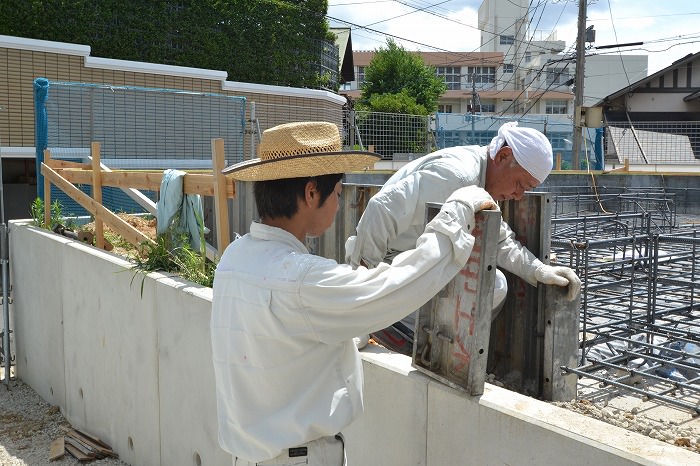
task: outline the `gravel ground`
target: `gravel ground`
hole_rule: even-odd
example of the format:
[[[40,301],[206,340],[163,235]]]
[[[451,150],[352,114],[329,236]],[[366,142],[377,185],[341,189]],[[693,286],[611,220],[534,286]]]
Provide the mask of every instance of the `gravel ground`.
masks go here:
[[[126,463],[114,458],[107,458],[87,463],[82,463],[67,453],[62,459],[49,462],[49,448],[52,441],[63,435],[62,427],[70,427],[57,406],[52,406],[44,400],[30,387],[19,380],[11,380],[8,388],[4,381],[0,384],[0,466],[63,466],[88,464],[93,465],[126,466]]]
[[[586,399],[580,399],[572,402],[554,402],[553,404],[631,431],[695,452],[700,454],[700,432],[696,424],[664,418],[654,418],[641,413],[637,408],[627,409],[619,408],[613,405],[600,405]],[[700,462],[700,455],[697,460]]]

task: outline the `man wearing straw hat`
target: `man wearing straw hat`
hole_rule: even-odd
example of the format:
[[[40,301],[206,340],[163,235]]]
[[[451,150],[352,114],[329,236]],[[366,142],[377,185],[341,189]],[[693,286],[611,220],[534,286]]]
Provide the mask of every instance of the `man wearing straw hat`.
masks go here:
[[[308,253],[304,238],[321,235],[330,227],[339,208],[342,173],[370,168],[379,157],[371,152],[343,151],[337,126],[323,122],[306,122],[281,125],[264,131],[259,147],[259,158],[229,166],[223,172],[237,180],[254,182],[255,201],[260,220],[252,223],[250,232],[229,245],[219,262],[214,279],[211,331],[219,426],[219,443],[233,455],[234,466],[307,464],[313,466],[344,465],[345,456],[342,432],[363,410],[363,369],[353,337],[386,327],[431,298],[456,275],[466,263],[474,243],[472,232],[475,211],[498,207],[486,191],[475,186],[458,189],[447,198],[439,214],[425,228],[414,247],[395,257],[392,264],[380,264],[375,268],[353,267]]]
[[[477,186],[485,189],[495,201],[520,200],[526,191],[534,189],[546,179],[552,169],[552,147],[545,135],[535,129],[518,126],[517,122],[509,122],[501,126],[488,147],[461,146],[442,149],[408,163],[391,176],[376,195],[369,202],[357,226],[357,236],[350,237],[346,244],[346,260],[355,267],[361,264],[372,268],[384,260],[390,262],[396,254],[413,246],[425,223],[425,207],[427,202],[444,202],[454,190],[464,186]],[[573,300],[580,290],[580,280],[573,270],[567,267],[545,265],[515,239],[514,234],[505,221],[501,221],[497,260],[498,266],[522,278],[533,286],[542,283],[568,287],[568,299]],[[415,315],[410,316],[373,335],[377,340],[394,350],[411,355]],[[507,291],[505,275],[497,269],[493,303],[492,320],[498,314],[505,300]],[[363,346],[369,336],[357,337]]]

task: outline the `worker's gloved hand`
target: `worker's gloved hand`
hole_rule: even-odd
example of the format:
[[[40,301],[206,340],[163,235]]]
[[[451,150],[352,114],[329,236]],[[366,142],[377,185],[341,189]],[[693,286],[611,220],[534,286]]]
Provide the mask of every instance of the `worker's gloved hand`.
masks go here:
[[[538,267],[535,271],[535,278],[541,283],[559,286],[563,287],[568,286],[567,300],[572,301],[578,295],[581,285],[580,279],[571,268],[560,266],[552,266],[544,264]]]
[[[482,210],[493,209],[498,210],[498,205],[487,191],[477,186],[467,186],[455,190],[448,198],[446,202],[455,201],[461,202],[470,206],[474,214]]]

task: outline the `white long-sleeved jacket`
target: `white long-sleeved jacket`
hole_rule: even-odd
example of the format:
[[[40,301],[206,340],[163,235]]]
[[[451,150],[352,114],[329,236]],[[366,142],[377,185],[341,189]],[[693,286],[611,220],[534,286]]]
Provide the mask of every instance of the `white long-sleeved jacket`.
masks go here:
[[[463,188],[454,193],[415,243],[415,248],[398,255],[391,265],[384,263],[372,269],[358,268],[309,254],[304,244],[287,231],[253,222],[249,233],[228,246],[217,267],[213,288],[211,336],[221,446],[234,455],[255,462],[276,457],[286,448],[340,432],[362,412],[362,365],[352,337],[382,329],[429,300],[447,284],[465,264],[473,248],[474,204],[477,196],[490,199],[486,193],[475,188]]]
[[[379,192],[371,198],[357,226],[357,237],[348,241],[346,255],[351,265],[356,268],[362,260],[368,267],[374,267],[386,257],[413,247],[425,224],[425,205],[429,202],[443,203],[455,189],[466,186],[477,186],[483,188],[485,184],[488,148],[477,146],[457,146],[436,151],[406,164],[387,180]],[[497,260],[498,266],[522,278],[534,286],[538,283],[533,273],[543,263],[516,240],[514,233],[505,221],[501,221]]]

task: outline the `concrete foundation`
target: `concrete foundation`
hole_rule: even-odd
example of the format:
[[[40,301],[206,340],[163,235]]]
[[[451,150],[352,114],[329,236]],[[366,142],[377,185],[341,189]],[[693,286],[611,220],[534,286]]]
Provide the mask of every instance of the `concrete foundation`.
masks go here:
[[[209,336],[211,289],[158,273],[134,276],[129,263],[114,255],[18,221],[10,222],[10,266],[13,295],[11,313],[16,345],[17,375],[49,402],[60,407],[68,422],[107,441],[126,463],[134,466],[231,465],[231,457],[218,446],[214,383]],[[372,346],[363,354],[365,373],[365,414],[345,430],[348,465],[543,465],[669,465],[698,464],[699,455],[486,383],[484,394],[475,398],[430,378],[411,367],[410,358]]]

